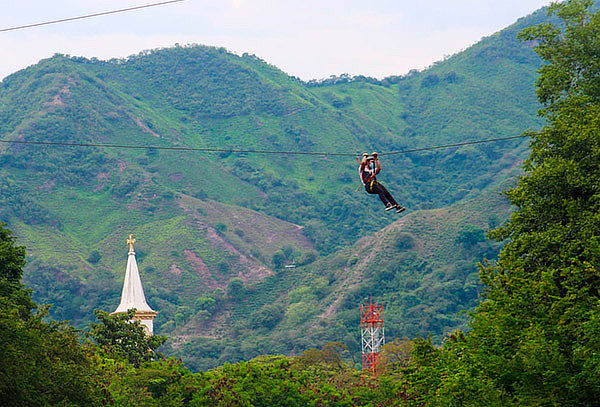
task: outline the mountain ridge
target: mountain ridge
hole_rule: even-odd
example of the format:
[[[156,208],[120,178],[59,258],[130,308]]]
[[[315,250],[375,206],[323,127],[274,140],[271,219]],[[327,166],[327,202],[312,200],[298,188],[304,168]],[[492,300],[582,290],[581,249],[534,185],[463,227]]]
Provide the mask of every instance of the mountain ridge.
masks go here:
[[[355,271],[352,244],[364,244],[380,230],[406,240],[405,231],[395,230],[394,216],[383,212],[376,198],[357,191],[356,162],[340,157],[297,159],[291,157],[99,149],[43,148],[4,145],[0,147],[0,215],[31,249],[25,278],[40,302],[55,303],[50,315],[84,326],[94,308],[111,309],[116,305],[122,273],[120,237],[135,232],[140,242],[139,262],[150,303],[162,312],[156,321],[157,332],[190,340],[179,345],[190,365],[200,369],[254,355],[266,346],[282,353],[299,352],[311,342],[298,336],[298,329],[312,321],[321,301],[340,305],[339,312],[325,306],[325,315],[336,315],[336,326],[316,331],[312,343],[328,338],[342,338],[355,349],[357,345],[351,334],[356,321],[351,307],[375,280],[354,278],[344,286],[346,276],[337,269]],[[123,60],[104,61],[59,55],[10,76],[0,83],[0,137],[39,140],[198,147],[217,146],[310,151],[396,150],[493,136],[514,135],[543,124],[537,117],[533,85],[539,61],[527,44],[518,43],[513,37],[520,26],[512,27],[426,70],[377,82],[364,79],[309,86],[252,56],[236,56],[221,49],[201,46],[178,47],[148,52]],[[525,139],[441,151],[385,157],[381,179],[402,204],[416,211],[439,211],[449,206],[465,214],[500,183],[515,176],[514,169],[528,152]],[[381,260],[400,275],[422,263],[430,269],[413,282],[408,302],[390,301],[392,315],[407,315],[407,321],[424,320],[418,330],[401,323],[391,334],[432,332],[437,337],[465,321],[452,313],[476,297],[476,286],[463,289],[479,254],[495,251],[498,247],[480,240],[486,222],[479,218],[474,225],[467,218],[448,235],[432,233],[431,240],[447,239],[454,246],[461,235],[472,247],[440,256],[462,264],[457,269],[442,260],[430,261],[414,250],[394,248],[395,258],[378,252]],[[208,319],[225,321],[219,331],[232,341],[243,337],[242,344],[219,347],[192,338]],[[450,301],[432,309],[431,299],[448,289]],[[497,206],[484,209],[498,212],[493,223],[501,222],[506,209],[493,199]],[[365,260],[380,278],[396,278]],[[382,299],[403,288],[388,285]],[[536,23],[541,18],[539,13],[518,24]],[[412,238],[417,249],[424,248],[423,238]],[[296,263],[292,273],[282,265]],[[462,283],[446,281],[446,273]],[[326,279],[313,268],[322,266]],[[341,295],[329,297],[337,289]]]

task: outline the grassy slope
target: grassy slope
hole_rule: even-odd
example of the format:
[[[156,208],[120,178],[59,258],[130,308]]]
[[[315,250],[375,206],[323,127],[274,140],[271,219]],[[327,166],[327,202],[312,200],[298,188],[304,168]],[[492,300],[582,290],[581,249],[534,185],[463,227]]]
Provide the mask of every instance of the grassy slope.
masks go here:
[[[397,222],[384,235],[412,233],[419,249],[427,241],[437,242],[430,257],[420,250],[376,256],[378,263],[361,258],[360,245],[347,248],[310,267],[270,275],[271,256],[284,246],[310,252],[309,235],[326,254],[392,223],[394,217],[380,211],[375,199],[355,190],[355,162],[345,158],[296,159],[284,156],[243,156],[100,149],[47,149],[0,146],[0,175],[14,183],[2,189],[0,215],[19,233],[31,254],[27,278],[40,301],[55,303],[53,316],[84,322],[94,307],[109,309],[117,305],[124,255],[122,240],[130,232],[139,236],[139,258],[150,302],[162,312],[157,321],[158,332],[189,338],[205,331],[241,338],[228,351],[201,354],[206,345],[200,338],[185,348],[198,368],[255,354],[269,344],[291,352],[328,337],[354,341],[355,302],[375,284],[397,318],[410,314],[408,320],[390,332],[405,335],[432,332],[437,335],[463,322],[452,313],[474,300],[472,263],[489,247],[479,243],[472,253],[453,249],[455,229],[439,234],[440,225],[447,221],[461,223],[452,213],[464,214],[468,222],[484,227],[487,220],[473,212],[478,196],[503,180],[526,153],[525,140],[488,145],[385,158],[382,178],[399,200],[414,209],[429,209],[435,224],[419,223],[419,211],[406,217],[409,228],[396,231]],[[361,81],[311,88],[252,56],[239,57],[207,47],[174,48],[108,63],[55,56],[4,80],[0,92],[1,138],[175,146],[257,148],[323,151],[386,151],[473,139],[514,135],[538,125],[533,87],[537,61],[528,47],[513,40],[518,27],[539,20],[538,14],[425,71],[378,85]],[[217,329],[206,322],[196,299],[226,286],[229,280],[239,275],[250,284],[245,300],[236,306],[224,296],[219,303],[223,326]],[[304,324],[314,322],[319,303],[337,320],[310,340],[297,334]],[[399,275],[419,265],[427,270],[410,289],[377,282],[397,279],[384,270],[397,270]],[[274,302],[283,319],[259,324],[262,307]],[[443,207],[467,198],[468,202],[451,213]],[[406,290],[409,303],[393,302],[394,296]],[[95,249],[102,257],[97,264],[86,260]],[[442,284],[453,292],[443,300]],[[306,227],[303,231],[283,219]]]
[[[479,287],[477,263],[484,258],[494,259],[501,244],[483,239],[483,233],[506,218],[510,207],[498,191],[507,185],[498,181],[477,198],[464,200],[445,208],[414,211],[371,236],[363,237],[352,246],[322,259],[308,266],[283,270],[248,287],[247,295],[240,301],[224,304],[207,320],[191,319],[188,324],[175,331],[170,342],[174,353],[182,357],[194,368],[205,368],[231,360],[247,359],[263,353],[297,353],[314,343],[342,340],[354,351],[359,351],[358,322],[358,305],[372,295],[386,306],[386,332],[389,337],[409,337],[433,335],[437,341],[446,333],[465,324],[467,311],[475,304]],[[481,238],[472,244],[462,244],[457,241],[463,231],[477,229]],[[518,167],[506,169],[505,177],[514,177],[519,171]],[[264,316],[276,314],[275,320]]]
[[[485,257],[494,258],[500,245],[492,242],[481,242],[464,247],[456,241],[463,228],[473,226],[487,230],[506,217],[509,209],[497,191],[518,173],[518,164],[527,151],[527,140],[491,145],[482,149],[466,147],[442,157],[435,153],[410,158],[431,166],[427,170],[438,172],[445,171],[456,176],[455,166],[475,161],[486,162],[488,173],[476,167],[473,172],[459,175],[465,177],[464,188],[458,190],[450,184],[436,192],[466,199],[447,208],[415,212],[372,237],[363,238],[351,249],[345,249],[311,266],[271,277],[252,288],[248,300],[232,309],[220,310],[237,323],[224,329],[220,317],[216,325],[195,321],[193,332],[183,330],[185,339],[193,344],[177,350],[197,367],[209,366],[217,361],[215,348],[226,348],[224,355],[217,363],[237,358],[247,358],[262,352],[296,352],[311,343],[341,339],[357,348],[357,304],[372,293],[388,307],[388,334],[394,336],[433,335],[438,339],[446,332],[464,324],[467,315],[458,311],[470,309],[474,305],[478,289],[476,263]],[[469,139],[493,138],[519,134],[523,129],[540,127],[540,122],[532,112],[536,103],[533,88],[535,73],[530,67],[538,62],[528,48],[516,43],[512,36],[527,22],[521,21],[503,33],[495,35],[473,48],[408,79],[403,83],[386,87],[358,82],[311,88],[325,101],[350,97],[353,103],[343,111],[365,122],[375,119],[386,126],[380,133],[404,134],[418,143],[392,145],[396,148],[462,141],[468,132]],[[286,315],[272,330],[250,322],[274,310]],[[452,72],[459,72],[458,83],[438,83],[430,89],[421,85],[428,74],[442,77]],[[416,241],[413,249],[398,249],[396,245],[407,233]],[[226,334],[237,335],[238,341],[214,345],[214,341]],[[503,60],[500,50],[508,44],[519,48]],[[397,92],[407,92],[402,104],[393,100]],[[494,69],[480,64],[491,54]],[[201,338],[208,333],[209,343]],[[486,193],[480,194],[479,188],[485,188]]]

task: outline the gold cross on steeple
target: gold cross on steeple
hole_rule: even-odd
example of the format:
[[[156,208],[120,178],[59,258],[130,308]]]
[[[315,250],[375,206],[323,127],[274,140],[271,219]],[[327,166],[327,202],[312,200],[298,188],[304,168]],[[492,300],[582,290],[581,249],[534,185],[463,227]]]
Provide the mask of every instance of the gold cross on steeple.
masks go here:
[[[134,252],[134,245],[136,241],[132,234],[129,234],[129,239],[128,237],[127,243],[129,246],[129,250],[130,252]]]

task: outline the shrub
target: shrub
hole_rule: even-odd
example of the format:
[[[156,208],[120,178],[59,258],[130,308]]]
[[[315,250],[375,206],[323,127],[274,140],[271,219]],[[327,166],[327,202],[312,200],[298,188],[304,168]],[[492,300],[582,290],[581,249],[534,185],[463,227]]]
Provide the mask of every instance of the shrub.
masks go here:
[[[409,233],[400,233],[400,234],[396,236],[394,243],[394,247],[399,250],[402,251],[410,250],[414,247],[415,243],[414,237]]]
[[[244,283],[240,278],[234,278],[230,280],[227,286],[227,296],[232,300],[236,300],[241,299],[244,295],[246,291]]]
[[[93,264],[97,264],[100,260],[102,256],[101,255],[96,249],[95,251],[91,252],[91,253],[87,259],[88,262]]]
[[[422,79],[421,86],[423,88],[427,88],[436,86],[440,81],[438,75],[434,74],[429,74]]]
[[[485,236],[484,232],[481,228],[471,224],[467,224],[462,227],[457,236],[455,242],[466,248],[472,247],[478,243],[485,241]]]

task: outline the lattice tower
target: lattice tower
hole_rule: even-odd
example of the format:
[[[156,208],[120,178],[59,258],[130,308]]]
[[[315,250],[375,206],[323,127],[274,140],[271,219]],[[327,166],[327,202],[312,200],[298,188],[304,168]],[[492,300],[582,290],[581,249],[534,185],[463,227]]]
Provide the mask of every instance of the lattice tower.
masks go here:
[[[361,340],[362,344],[362,367],[363,371],[370,371],[373,375],[377,374],[380,353],[385,341],[384,314],[384,306],[372,302],[371,297],[368,304],[360,304],[360,311]]]

